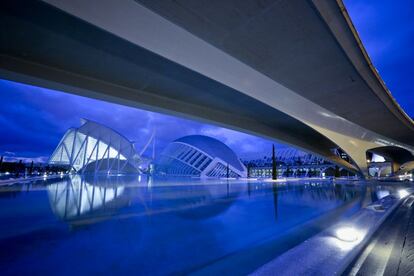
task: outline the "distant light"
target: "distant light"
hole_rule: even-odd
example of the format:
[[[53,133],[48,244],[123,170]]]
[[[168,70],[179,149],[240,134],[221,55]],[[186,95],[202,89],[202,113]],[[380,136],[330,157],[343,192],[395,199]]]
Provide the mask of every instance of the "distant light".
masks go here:
[[[379,163],[384,162],[386,161],[384,157],[380,155],[374,153],[372,156],[372,162],[376,162]]]
[[[336,232],[336,236],[339,240],[347,242],[353,242],[358,241],[361,237],[361,235],[359,231],[352,227],[341,227],[343,228],[339,228]]]
[[[391,193],[387,190],[380,190],[376,192],[378,199],[381,199],[389,195]]]
[[[370,205],[366,207],[366,208],[371,210],[375,212],[385,212],[385,207],[384,209],[383,205],[379,204],[372,204],[374,205]]]
[[[5,173],[5,175],[9,175],[10,174],[7,170]]]
[[[410,194],[409,193],[407,190],[403,189],[402,189],[398,191],[398,194],[401,199],[406,197]]]

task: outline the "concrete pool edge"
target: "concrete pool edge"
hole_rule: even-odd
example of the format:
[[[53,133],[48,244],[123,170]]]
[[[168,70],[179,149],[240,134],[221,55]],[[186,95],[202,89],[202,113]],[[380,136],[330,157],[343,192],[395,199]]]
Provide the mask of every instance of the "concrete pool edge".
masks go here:
[[[359,211],[348,220],[336,224],[323,231],[284,253],[256,270],[250,275],[273,275],[275,274],[288,275],[319,274],[322,269],[326,275],[342,274],[366,246],[376,231],[382,224],[401,204],[408,196],[401,198],[397,196],[389,195],[367,206]],[[360,235],[356,241],[343,241],[338,238],[336,232],[345,227],[351,227],[356,229],[356,235]]]

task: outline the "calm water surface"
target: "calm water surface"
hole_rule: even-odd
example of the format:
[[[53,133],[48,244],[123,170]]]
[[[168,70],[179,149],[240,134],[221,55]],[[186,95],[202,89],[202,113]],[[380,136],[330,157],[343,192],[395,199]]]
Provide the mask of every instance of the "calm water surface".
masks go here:
[[[251,272],[280,254],[334,223],[351,215],[364,206],[393,190],[395,186],[368,184],[353,182],[335,183],[328,181],[308,181],[280,183],[257,181],[177,179],[172,180],[148,178],[144,176],[128,176],[97,179],[83,179],[77,175],[66,178],[4,187],[0,187],[0,270],[2,275],[34,275],[47,274],[72,275],[95,274],[143,274],[147,275],[184,274],[215,274],[220,273],[245,274]]]

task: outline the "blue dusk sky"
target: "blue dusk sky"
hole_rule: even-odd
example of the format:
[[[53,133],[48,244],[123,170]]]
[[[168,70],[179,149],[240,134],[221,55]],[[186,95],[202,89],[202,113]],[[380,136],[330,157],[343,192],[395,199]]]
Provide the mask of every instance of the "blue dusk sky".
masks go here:
[[[156,134],[156,153],[161,151],[169,142],[186,135],[201,134],[214,137],[222,141],[238,152],[240,157],[250,158],[263,157],[262,152],[270,153],[272,142],[260,138],[235,131],[211,125],[190,120],[97,100],[33,86],[12,82],[5,80],[0,80],[1,101],[0,106],[1,111],[0,126],[0,154],[14,159],[18,157],[46,159],[53,151],[68,128],[80,126],[80,118],[85,118],[105,125],[119,132],[135,143],[138,152],[144,147],[154,130]]]
[[[158,153],[171,141],[185,135],[196,134],[202,134],[214,137],[222,141],[236,151],[241,158],[259,158],[270,154],[272,142],[267,140],[242,133],[207,124],[115,104],[105,102],[4,80],[0,80],[0,154],[10,158],[32,158],[36,160],[46,160],[60,140],[62,136],[69,127],[76,127],[80,125],[80,118],[86,118],[106,125],[118,131],[136,143],[137,149],[141,149],[148,139],[155,128],[156,131],[156,149]],[[407,0],[393,1],[363,0],[346,0],[345,3],[364,44],[373,62],[392,93],[404,110],[412,117],[414,116],[414,93],[411,81],[414,74],[414,54],[412,48],[414,44],[414,22],[410,16],[414,8],[414,1]]]
[[[392,94],[400,105],[410,117],[414,117],[414,87],[412,83],[414,76],[414,22],[413,18],[414,6],[414,1],[410,0],[344,0],[345,4],[364,45],[373,63]]]

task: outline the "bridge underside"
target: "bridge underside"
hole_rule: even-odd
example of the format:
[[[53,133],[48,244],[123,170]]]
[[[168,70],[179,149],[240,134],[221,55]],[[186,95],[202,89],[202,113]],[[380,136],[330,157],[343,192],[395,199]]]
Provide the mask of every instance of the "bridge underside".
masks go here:
[[[370,149],[367,153],[367,159],[369,159],[369,155],[376,154],[383,157],[384,158],[386,162],[390,162],[392,166],[392,171],[396,173],[398,173],[401,167],[405,164],[411,163],[414,159],[413,154],[409,151],[405,149],[397,147],[387,146],[383,146],[385,147],[381,147]],[[413,171],[414,167],[410,169]],[[409,170],[404,170],[404,172],[408,171]]]
[[[139,1],[181,27],[166,20],[133,1],[124,1],[111,8],[107,6],[111,1],[67,1],[67,7],[59,7],[59,1],[46,1],[58,6],[60,10],[43,2],[2,1],[0,12],[2,28],[0,39],[0,77],[86,96],[166,113],[197,119],[283,142],[324,157],[352,171],[366,172],[366,150],[391,143],[411,149],[406,143],[414,141],[412,133],[405,130],[411,126],[404,125],[395,113],[386,108],[386,112],[378,112],[385,102],[379,97],[370,98],[364,90],[371,92],[369,84],[379,85],[361,76],[340,48],[336,40],[327,40],[323,35],[332,35],[329,29],[322,25],[320,16],[311,30],[301,29],[308,22],[299,20],[297,25],[289,26],[286,18],[302,1],[293,1],[284,9],[271,1],[265,12],[244,7],[241,14],[251,11],[258,26],[242,27],[248,17],[232,26],[223,13],[209,13],[209,9],[200,7],[195,10],[207,13],[192,19],[188,11],[166,1]],[[332,153],[332,149],[339,146],[350,156],[353,164],[346,162]],[[221,26],[214,29],[214,24],[203,19],[210,18]],[[377,128],[372,120],[384,122],[384,126]],[[312,18],[317,14],[314,6],[305,4],[314,14]],[[330,59],[338,59],[336,64],[323,64]],[[118,9],[122,18],[116,18],[117,13],[105,14]],[[127,31],[123,33],[117,33],[117,24]],[[267,22],[273,18],[279,18],[280,22]],[[210,8],[223,10],[223,6]],[[364,105],[360,110],[354,105]],[[289,28],[290,35],[283,33]],[[312,36],[302,34],[309,31]],[[248,37],[254,34],[261,37]]]

